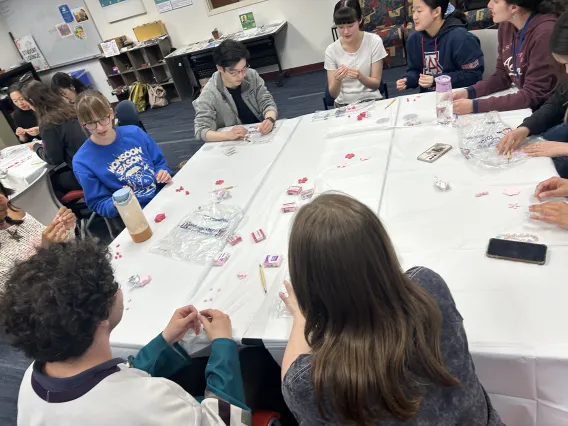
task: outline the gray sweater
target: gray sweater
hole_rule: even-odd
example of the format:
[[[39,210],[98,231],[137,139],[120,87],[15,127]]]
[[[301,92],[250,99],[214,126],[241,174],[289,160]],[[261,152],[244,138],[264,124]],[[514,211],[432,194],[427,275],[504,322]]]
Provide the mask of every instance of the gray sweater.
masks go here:
[[[416,283],[428,291],[437,301],[443,316],[442,337],[442,351],[446,366],[451,374],[460,380],[461,386],[450,388],[444,388],[434,385],[426,390],[420,409],[415,417],[410,421],[405,423],[394,419],[379,422],[376,426],[455,426],[459,425],[470,426],[503,426],[475,372],[473,361],[469,352],[467,338],[462,324],[463,320],[456,307],[451,294],[444,280],[436,273],[426,268],[418,267],[408,271],[407,275]],[[310,378],[311,355],[301,355],[294,362],[286,374],[282,387],[285,400],[301,425],[311,426],[326,425],[338,426],[343,424],[334,419],[327,423],[320,419],[314,393],[314,388]]]
[[[205,141],[205,134],[210,130],[216,131],[221,128],[242,124],[238,116],[237,108],[233,99],[224,84],[219,72],[215,72],[203,89],[198,99],[193,102],[196,114],[194,125],[196,138]],[[277,111],[277,106],[272,96],[266,87],[264,81],[256,71],[249,68],[241,86],[243,100],[255,115],[263,118],[268,111]]]

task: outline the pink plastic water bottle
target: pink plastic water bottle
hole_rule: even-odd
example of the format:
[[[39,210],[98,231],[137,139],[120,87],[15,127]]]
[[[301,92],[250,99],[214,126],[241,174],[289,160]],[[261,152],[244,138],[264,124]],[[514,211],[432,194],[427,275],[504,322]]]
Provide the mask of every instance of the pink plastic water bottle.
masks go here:
[[[451,125],[453,118],[453,101],[452,90],[451,77],[444,75],[435,78],[436,86],[436,100],[437,120],[438,124],[445,125]]]

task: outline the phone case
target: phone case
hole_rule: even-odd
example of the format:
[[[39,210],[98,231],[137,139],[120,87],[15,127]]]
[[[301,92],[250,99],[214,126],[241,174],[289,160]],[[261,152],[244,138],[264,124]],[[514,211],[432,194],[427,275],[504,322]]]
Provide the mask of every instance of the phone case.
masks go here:
[[[437,143],[421,154],[417,158],[417,160],[432,163],[438,159],[450,150],[452,149],[452,146],[448,144]]]
[[[526,244],[536,245],[545,247],[546,250],[545,253],[544,259],[541,261],[534,261],[523,259],[513,257],[503,256],[491,254],[487,251],[489,251],[489,246],[488,246],[486,254],[487,257],[497,259],[513,261],[524,263],[535,264],[540,265],[544,265],[546,261],[546,253],[548,249],[548,247],[547,246],[543,244],[525,243]],[[494,239],[490,239],[490,244],[491,242]]]

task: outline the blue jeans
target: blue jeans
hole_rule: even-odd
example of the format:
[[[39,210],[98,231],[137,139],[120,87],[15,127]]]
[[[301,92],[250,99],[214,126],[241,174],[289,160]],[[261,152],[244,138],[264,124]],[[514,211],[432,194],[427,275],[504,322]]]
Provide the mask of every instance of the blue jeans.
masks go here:
[[[563,123],[552,128],[545,132],[542,136],[545,139],[551,141],[568,142],[568,123]],[[568,157],[553,157],[552,159],[559,174],[562,178],[568,178]]]

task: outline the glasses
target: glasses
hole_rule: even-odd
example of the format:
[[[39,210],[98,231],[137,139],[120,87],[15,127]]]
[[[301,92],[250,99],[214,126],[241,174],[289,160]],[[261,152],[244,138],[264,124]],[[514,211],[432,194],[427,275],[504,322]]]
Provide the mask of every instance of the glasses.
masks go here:
[[[111,120],[109,115],[99,120],[90,122],[85,124],[84,126],[87,130],[92,131],[96,130],[98,125],[100,125],[103,127],[109,125],[109,124]]]
[[[227,70],[227,71],[231,76],[236,77],[237,77],[242,74],[242,75],[246,75],[247,72],[250,67],[251,66],[247,65],[241,70]]]

